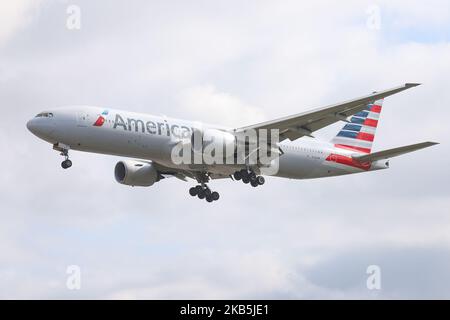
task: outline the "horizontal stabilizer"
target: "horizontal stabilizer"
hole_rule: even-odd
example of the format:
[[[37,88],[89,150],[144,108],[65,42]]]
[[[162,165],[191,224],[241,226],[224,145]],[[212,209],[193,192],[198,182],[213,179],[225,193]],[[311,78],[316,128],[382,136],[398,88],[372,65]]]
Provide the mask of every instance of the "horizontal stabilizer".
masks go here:
[[[352,158],[362,163],[366,162],[370,162],[387,159],[411,152],[428,147],[439,144],[435,142],[422,142],[424,143],[419,143],[411,145],[390,149],[369,154],[363,155],[356,155]]]

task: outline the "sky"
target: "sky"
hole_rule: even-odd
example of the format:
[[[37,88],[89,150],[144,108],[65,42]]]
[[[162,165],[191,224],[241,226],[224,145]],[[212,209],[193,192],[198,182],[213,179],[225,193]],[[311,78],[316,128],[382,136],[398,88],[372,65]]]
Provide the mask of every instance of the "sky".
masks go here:
[[[445,166],[450,156],[449,143],[450,129],[445,120],[450,114],[450,3],[446,1],[375,1],[316,1],[309,3],[297,1],[50,1],[0,1],[0,105],[3,120],[0,129],[0,168],[0,298],[5,299],[203,299],[450,299],[450,171]],[[269,177],[265,185],[256,189],[231,180],[211,182],[212,189],[220,191],[221,199],[211,204],[188,196],[188,189],[196,183],[167,178],[149,188],[132,188],[115,183],[113,169],[119,157],[71,152],[72,169],[65,171],[60,168],[61,157],[46,143],[33,136],[25,127],[26,122],[42,110],[68,105],[96,105],[237,127],[305,111],[406,83],[419,81],[422,85],[385,99],[374,147],[375,151],[423,141],[440,141],[438,146],[393,159],[389,170],[323,179],[298,181]],[[367,288],[368,266],[378,266],[381,288]],[[81,280],[79,288],[68,287],[68,266],[77,266]],[[316,133],[318,138],[330,140],[342,124],[333,125]],[[73,8],[79,11],[79,28],[73,28]]]

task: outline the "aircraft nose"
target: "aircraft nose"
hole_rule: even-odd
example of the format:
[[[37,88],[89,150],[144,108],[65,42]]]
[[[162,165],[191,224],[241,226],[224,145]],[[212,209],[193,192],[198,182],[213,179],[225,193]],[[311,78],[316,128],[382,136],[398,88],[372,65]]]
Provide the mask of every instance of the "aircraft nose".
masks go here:
[[[35,118],[27,122],[26,126],[27,126],[28,130],[36,136],[42,139],[47,140],[52,138],[54,130],[54,124],[50,122],[47,121],[47,119]]]
[[[28,130],[32,133],[35,134],[37,133],[37,125],[35,119],[32,119],[28,121],[26,125]]]

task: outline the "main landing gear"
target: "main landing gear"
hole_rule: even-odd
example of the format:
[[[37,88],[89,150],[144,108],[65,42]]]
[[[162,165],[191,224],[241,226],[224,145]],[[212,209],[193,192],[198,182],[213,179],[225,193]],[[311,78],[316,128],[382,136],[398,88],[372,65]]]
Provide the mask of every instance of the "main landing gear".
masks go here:
[[[204,199],[208,202],[210,202],[217,201],[220,197],[219,193],[215,191],[213,193],[206,184],[201,184],[203,185],[198,185],[189,189],[189,194],[194,197],[196,196],[200,199]]]
[[[243,169],[239,171],[238,171],[233,174],[233,178],[236,180],[242,180],[243,183],[248,184],[250,183],[252,187],[256,187],[264,184],[265,180],[263,176],[257,176],[253,170],[249,170]]]

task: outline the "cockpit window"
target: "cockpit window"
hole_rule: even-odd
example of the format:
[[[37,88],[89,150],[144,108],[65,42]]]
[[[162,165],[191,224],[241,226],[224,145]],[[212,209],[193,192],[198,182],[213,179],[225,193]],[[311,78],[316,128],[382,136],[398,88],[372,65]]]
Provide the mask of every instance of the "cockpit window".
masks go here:
[[[44,118],[49,118],[53,117],[53,113],[45,112],[41,112],[43,113],[39,113],[36,117],[37,118],[46,117]]]

